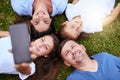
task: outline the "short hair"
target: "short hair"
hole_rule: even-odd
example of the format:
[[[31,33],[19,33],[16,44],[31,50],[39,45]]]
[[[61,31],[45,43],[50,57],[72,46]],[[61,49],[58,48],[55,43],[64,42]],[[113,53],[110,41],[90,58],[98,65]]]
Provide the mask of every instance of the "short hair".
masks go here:
[[[66,24],[62,24],[64,25],[61,25],[61,27],[58,33],[60,40],[62,41],[66,39],[68,39],[77,40],[78,36],[77,38],[72,35],[73,36],[69,35],[69,33],[65,31]]]
[[[61,53],[61,51],[66,42],[72,40],[70,39],[66,39],[64,40],[60,43],[60,45],[58,51],[60,57],[62,58]]]

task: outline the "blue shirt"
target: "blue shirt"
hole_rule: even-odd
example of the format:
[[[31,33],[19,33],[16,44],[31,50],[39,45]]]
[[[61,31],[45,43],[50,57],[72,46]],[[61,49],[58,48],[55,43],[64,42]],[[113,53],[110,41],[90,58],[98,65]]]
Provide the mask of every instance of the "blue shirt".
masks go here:
[[[11,0],[11,5],[13,9],[17,14],[22,15],[27,15],[32,16],[32,5],[34,1],[35,0]],[[69,0],[50,0],[52,1],[52,5],[53,9],[51,14],[49,15],[54,16],[58,14],[62,14],[66,8],[68,1]]]
[[[120,80],[120,58],[119,58],[107,53],[108,52],[104,52],[97,54],[91,57],[94,58],[98,63],[98,68],[97,72],[84,71],[78,70],[74,70],[67,78],[67,80]]]

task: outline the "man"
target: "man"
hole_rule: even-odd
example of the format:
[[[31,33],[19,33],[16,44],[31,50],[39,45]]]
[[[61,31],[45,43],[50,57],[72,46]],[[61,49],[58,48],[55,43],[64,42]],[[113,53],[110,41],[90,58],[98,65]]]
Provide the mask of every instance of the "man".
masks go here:
[[[64,61],[65,65],[74,67],[75,69],[67,78],[67,80],[120,80],[120,58],[119,58],[107,53],[108,52],[102,52],[93,56],[89,57],[88,56],[86,52],[86,48],[83,45],[79,44],[76,42],[72,40],[66,40],[62,42],[60,46],[59,51]]]

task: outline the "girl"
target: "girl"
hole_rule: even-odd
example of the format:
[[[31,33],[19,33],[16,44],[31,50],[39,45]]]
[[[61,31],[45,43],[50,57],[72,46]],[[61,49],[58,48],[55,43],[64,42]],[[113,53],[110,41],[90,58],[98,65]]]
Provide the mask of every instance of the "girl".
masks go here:
[[[10,53],[9,49],[12,49],[11,44],[10,36],[7,37],[1,38],[0,39],[0,50],[1,48],[0,53],[1,56],[0,61],[0,73],[5,74],[18,74],[20,79],[24,80],[25,79],[29,77],[29,76],[34,74],[35,72],[35,64],[34,62],[28,63],[23,63],[18,65],[14,64],[13,54]],[[59,40],[58,39],[55,35],[51,34],[52,35],[46,35],[36,40],[31,42],[30,45],[29,50],[31,53],[31,58],[34,60],[39,57],[43,56],[44,57],[52,57],[50,56],[55,55],[55,52],[59,44]],[[36,64],[37,66],[37,63]]]

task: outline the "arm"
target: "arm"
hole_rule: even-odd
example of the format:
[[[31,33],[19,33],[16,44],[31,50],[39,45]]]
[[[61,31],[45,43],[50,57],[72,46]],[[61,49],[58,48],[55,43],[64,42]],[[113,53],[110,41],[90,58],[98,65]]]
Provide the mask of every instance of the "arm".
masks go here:
[[[104,18],[102,23],[103,25],[103,27],[109,25],[111,23],[117,18],[120,13],[120,3],[118,3],[118,4],[114,9],[111,14]]]
[[[25,74],[28,75],[32,72],[31,71],[30,63],[23,63],[21,64],[16,64],[15,66],[16,70],[20,72],[21,74]]]
[[[35,71],[35,65],[32,61],[31,63],[27,63],[15,64],[15,66],[16,70],[20,72],[22,74],[29,75],[30,73],[30,75],[34,73]],[[35,54],[34,57],[31,53],[31,56],[32,60],[36,59],[37,57]]]
[[[5,37],[9,36],[9,32],[7,31],[0,31],[0,37]]]
[[[72,4],[76,4],[79,0],[72,0]]]

